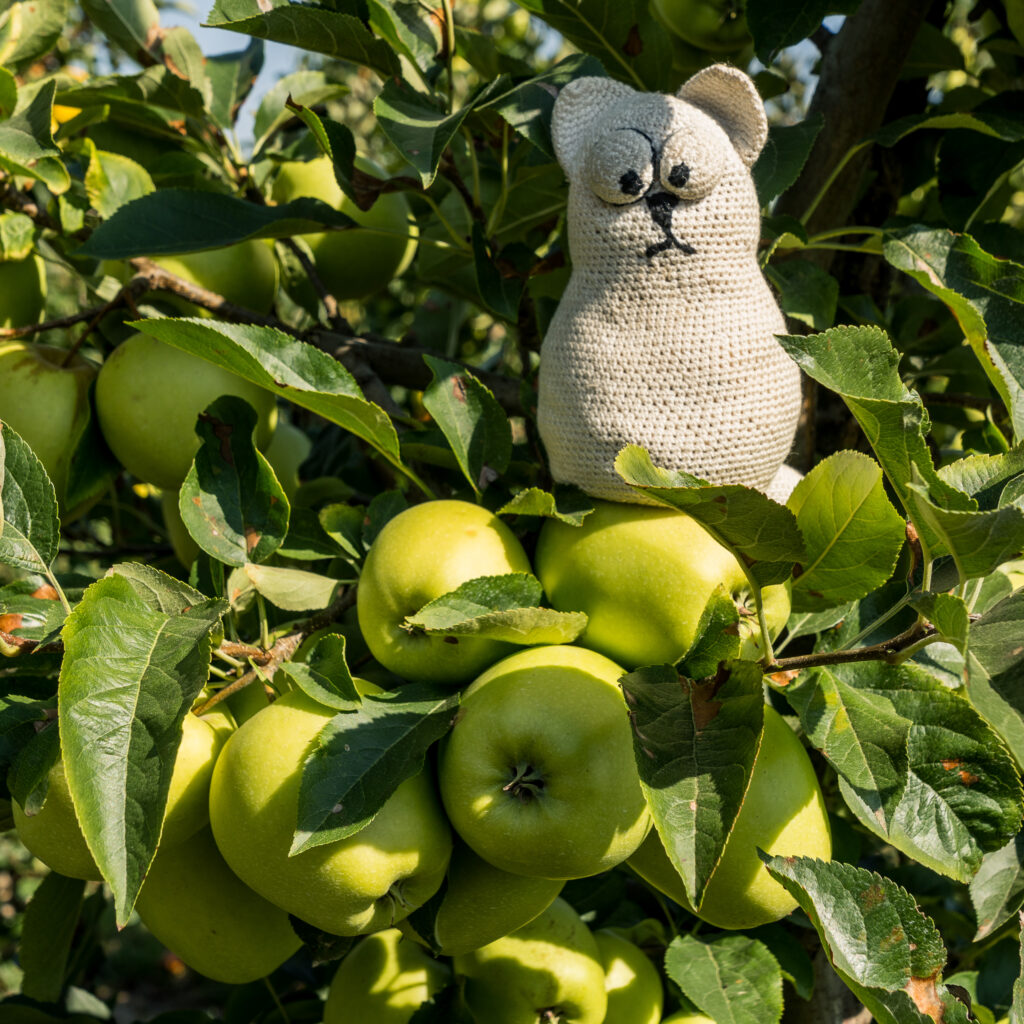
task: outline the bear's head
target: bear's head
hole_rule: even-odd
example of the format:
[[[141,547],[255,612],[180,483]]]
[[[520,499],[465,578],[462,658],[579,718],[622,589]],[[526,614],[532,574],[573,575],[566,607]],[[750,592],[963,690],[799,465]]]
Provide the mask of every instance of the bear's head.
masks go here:
[[[764,107],[749,76],[729,65],[715,65],[697,73],[672,96],[639,92],[612,79],[588,77],[575,80],[561,90],[553,111],[552,133],[556,154],[570,182],[569,224],[574,266],[581,269],[612,261],[628,274],[637,272],[636,260],[648,270],[670,278],[717,262],[724,256],[754,257],[759,235],[759,209],[750,171],[768,135]],[[636,268],[633,272],[621,266],[621,260]]]

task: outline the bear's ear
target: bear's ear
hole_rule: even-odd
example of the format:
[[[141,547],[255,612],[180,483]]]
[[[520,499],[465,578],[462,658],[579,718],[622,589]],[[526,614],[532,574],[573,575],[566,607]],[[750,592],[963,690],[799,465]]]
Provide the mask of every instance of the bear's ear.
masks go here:
[[[763,103],[750,77],[737,68],[724,64],[716,64],[699,71],[683,84],[676,94],[678,98],[698,108],[713,118],[725,130],[746,167],[752,166],[766,141],[768,128]]]
[[[627,97],[635,95],[635,90],[624,84],[609,78],[593,77],[583,77],[571,81],[560,90],[553,109],[551,132],[557,159],[569,177],[578,165],[581,148],[591,135],[594,122],[610,107]]]

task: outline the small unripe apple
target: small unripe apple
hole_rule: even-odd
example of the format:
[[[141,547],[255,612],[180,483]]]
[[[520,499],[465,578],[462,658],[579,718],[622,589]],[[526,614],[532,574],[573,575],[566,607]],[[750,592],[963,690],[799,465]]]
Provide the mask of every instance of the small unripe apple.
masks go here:
[[[182,843],[168,847],[162,845],[150,867],[136,904],[139,916],[155,937],[191,968],[212,979],[230,984],[245,984],[268,975],[298,950],[302,943],[289,924],[288,915],[253,892],[232,873],[218,851],[209,828],[204,828]]]
[[[300,484],[299,470],[312,451],[312,441],[306,433],[286,420],[279,420],[273,438],[264,453],[287,496],[291,501]]]
[[[441,683],[466,683],[488,665],[514,650],[513,644],[464,636],[449,644],[446,637],[412,633],[403,628],[403,622],[429,602],[457,588],[461,584],[476,577],[531,572],[529,561],[520,543],[505,524],[485,508],[462,501],[441,500],[422,503],[405,510],[388,523],[373,542],[360,577],[357,594],[358,624],[374,657],[387,668],[406,680]]]
[[[335,178],[331,161],[326,155],[307,162],[293,161],[281,165],[273,189],[273,198],[276,203],[285,203],[304,196],[318,198],[348,216],[358,224],[357,228],[304,235],[313,254],[317,272],[327,290],[339,300],[366,298],[384,287],[407,268],[416,251],[417,231],[405,196],[398,192],[380,195],[369,210],[362,210],[342,192]],[[357,169],[378,177],[387,177],[386,173],[370,161],[357,156],[355,163]]]
[[[450,968],[434,958],[415,942],[404,938],[398,929],[387,929],[364,938],[345,956],[332,980],[324,1008],[323,1024],[349,1024],[354,1021],[369,1024],[407,1024],[420,1006],[446,985],[451,976]]]
[[[89,388],[99,369],[94,363],[77,354],[68,359],[68,350],[44,344],[32,344],[22,340],[0,342],[0,420],[10,425],[28,444],[39,459],[53,484],[62,513],[71,513],[65,506],[69,469],[73,452],[89,420]],[[6,264],[0,263],[0,281]]]
[[[38,255],[32,254],[21,260],[10,260],[0,261],[0,328],[23,327],[38,323],[44,311],[46,292],[45,264]]]
[[[272,241],[265,239],[252,239],[223,248],[174,256],[157,257],[154,261],[169,272],[190,282],[222,296],[231,303],[261,314],[269,313],[273,309],[279,282],[279,274]],[[213,312],[174,297],[170,300],[181,307],[185,315],[213,317]]]
[[[723,929],[747,929],[778,920],[790,913],[797,905],[790,893],[768,873],[757,852],[758,848],[773,856],[799,855],[826,860],[831,859],[831,833],[823,796],[809,758],[800,741],[778,713],[766,705],[764,715],[764,733],[746,795],[716,869],[708,883],[698,917]],[[644,879],[692,912],[683,881],[668,857],[657,831],[653,831],[627,863]]]
[[[741,611],[740,630],[743,657],[760,657],[760,635],[747,580],[738,561],[694,519],[678,511],[632,504],[595,501],[595,509],[578,528],[550,519],[542,526],[535,559],[537,574],[553,607],[562,611],[582,611],[588,615],[588,625],[577,642],[605,654],[628,669],[655,664],[673,664],[686,654],[694,639],[701,614],[716,588],[723,585]],[[783,628],[790,612],[790,589],[788,583],[764,588],[763,595],[769,630],[773,637]]]
[[[200,443],[195,427],[199,414],[218,397],[230,394],[244,399],[257,411],[256,443],[262,450],[270,444],[278,416],[274,395],[201,358],[139,333],[119,345],[103,364],[96,383],[96,406],[103,435],[120,463],[135,477],[164,489],[177,491],[187,474]]]
[[[603,929],[594,933],[604,971],[608,1006],[603,1024],[659,1024],[663,1006],[662,984],[657,970],[639,947],[612,930]]]

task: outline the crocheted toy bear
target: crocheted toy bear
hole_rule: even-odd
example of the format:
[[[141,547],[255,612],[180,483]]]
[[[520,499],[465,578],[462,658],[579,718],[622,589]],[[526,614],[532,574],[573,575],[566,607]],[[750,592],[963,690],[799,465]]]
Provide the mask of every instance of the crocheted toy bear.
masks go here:
[[[800,475],[783,464],[791,448],[801,402],[799,370],[773,336],[785,331],[784,320],[756,260],[761,215],[750,169],[768,136],[764,107],[749,77],[734,67],[716,64],[692,76],[674,96],[642,93],[612,79],[585,77],[565,85],[554,105],[552,132],[557,157],[569,180],[568,227],[573,273],[543,342],[539,383],[539,427],[556,481],[575,484],[595,497],[642,503],[646,500],[622,481],[612,468],[616,455],[627,443],[645,446],[656,465],[688,472],[713,483],[745,483],[783,501]]]

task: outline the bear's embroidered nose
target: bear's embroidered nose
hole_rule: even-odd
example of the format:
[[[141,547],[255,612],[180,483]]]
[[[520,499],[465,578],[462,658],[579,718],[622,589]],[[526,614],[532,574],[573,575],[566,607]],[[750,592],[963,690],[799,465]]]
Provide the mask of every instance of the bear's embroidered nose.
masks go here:
[[[678,202],[678,197],[668,192],[661,191],[653,193],[645,195],[645,201],[656,223],[663,224],[666,220]]]

